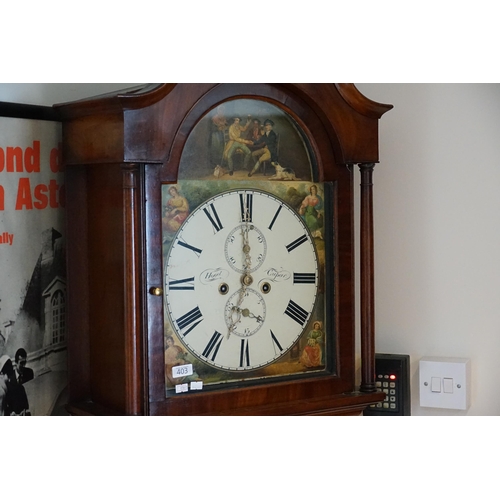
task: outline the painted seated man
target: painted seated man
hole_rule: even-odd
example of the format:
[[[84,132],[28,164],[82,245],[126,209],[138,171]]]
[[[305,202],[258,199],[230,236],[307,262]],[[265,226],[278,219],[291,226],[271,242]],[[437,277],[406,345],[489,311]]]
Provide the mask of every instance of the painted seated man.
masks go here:
[[[264,122],[264,129],[265,131],[259,142],[254,145],[259,148],[252,153],[252,158],[258,158],[252,170],[248,175],[250,177],[258,170],[262,162],[271,160],[271,162],[278,162],[278,157],[277,136],[273,129],[275,123],[269,119]]]
[[[251,122],[250,117],[249,116],[246,123],[243,127],[240,123],[241,121],[239,117],[235,117],[228,131],[229,139],[224,151],[224,157],[227,161],[230,175],[233,175],[234,168],[233,161],[233,154],[239,149],[245,154],[243,167],[246,169],[250,160],[251,150],[247,147],[253,144],[253,142],[242,137],[242,132],[245,132],[248,128]]]

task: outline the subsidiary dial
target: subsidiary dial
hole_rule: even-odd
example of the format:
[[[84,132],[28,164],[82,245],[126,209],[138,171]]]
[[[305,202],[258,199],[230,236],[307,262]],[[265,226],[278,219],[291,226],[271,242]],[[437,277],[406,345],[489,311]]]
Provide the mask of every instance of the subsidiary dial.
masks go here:
[[[253,223],[243,223],[232,229],[226,239],[225,246],[225,254],[226,260],[232,269],[241,273],[245,272],[251,273],[257,270],[263,263],[266,257],[267,251],[267,245],[266,240],[262,232]],[[250,266],[245,263],[250,261]]]
[[[258,292],[250,288],[246,288],[235,292],[228,300],[225,309],[225,319],[230,333],[240,337],[249,337],[255,334],[263,326],[266,315],[266,306],[263,298]]]

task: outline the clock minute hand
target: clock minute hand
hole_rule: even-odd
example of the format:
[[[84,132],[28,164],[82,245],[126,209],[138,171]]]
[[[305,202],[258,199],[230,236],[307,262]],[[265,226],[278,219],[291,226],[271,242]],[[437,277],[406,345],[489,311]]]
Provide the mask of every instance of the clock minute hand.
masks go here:
[[[231,319],[231,323],[228,330],[228,338],[231,333],[236,327],[236,326],[240,321],[242,316],[247,317],[254,319],[259,323],[261,323],[264,321],[261,315],[257,316],[251,312],[250,312],[248,308],[241,309],[238,305],[232,307],[231,312],[232,310]],[[237,314],[236,318],[232,315],[235,311]]]
[[[232,306],[231,311],[237,313],[236,319],[231,313],[231,321],[228,327],[228,333],[227,338],[229,338],[231,333],[235,329],[237,324],[241,321],[242,311],[243,311],[240,307],[244,299],[245,294],[247,287],[247,285],[251,283],[251,276],[248,274],[244,274],[242,277],[242,286],[239,291],[238,301],[236,305]],[[248,277],[250,280],[248,283]]]
[[[241,318],[241,309],[237,306],[233,306],[231,309],[231,314],[230,319],[231,321],[229,326],[228,327],[228,333],[227,337],[228,339],[231,333],[236,327],[236,325],[240,322]],[[238,313],[237,314],[236,317],[234,316],[234,312]]]

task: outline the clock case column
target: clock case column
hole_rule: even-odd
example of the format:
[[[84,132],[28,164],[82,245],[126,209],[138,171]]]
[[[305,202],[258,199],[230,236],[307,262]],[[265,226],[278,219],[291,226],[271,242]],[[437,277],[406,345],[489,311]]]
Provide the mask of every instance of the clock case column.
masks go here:
[[[360,281],[361,341],[361,368],[362,374],[360,390],[368,393],[376,391],[375,374],[375,322],[374,315],[375,311],[374,302],[374,254],[373,213],[373,182],[372,178],[375,163],[364,163],[359,165],[361,176],[360,209]]]

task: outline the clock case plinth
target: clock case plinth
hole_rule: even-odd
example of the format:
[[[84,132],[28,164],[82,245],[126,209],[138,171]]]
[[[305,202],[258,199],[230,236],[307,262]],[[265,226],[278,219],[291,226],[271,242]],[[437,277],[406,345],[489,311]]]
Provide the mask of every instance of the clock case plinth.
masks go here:
[[[351,84],[154,84],[122,92],[55,106],[63,124],[63,158],[66,170],[68,262],[68,346],[70,386],[69,409],[73,414],[124,415],[317,415],[360,414],[366,406],[384,398],[375,390],[374,349],[372,172],[378,158],[378,119],[393,106],[374,102],[366,98]],[[335,308],[336,373],[168,398],[165,394],[163,299],[157,289],[162,287],[161,184],[176,182],[181,155],[188,136],[201,117],[220,103],[237,98],[261,99],[281,108],[293,117],[307,135],[317,161],[314,182],[331,182],[335,192],[334,220],[330,221],[335,234],[333,275]],[[353,170],[357,163],[361,170],[360,298],[361,316],[361,386],[356,388],[354,316],[355,312]]]

